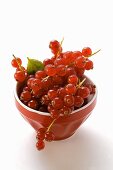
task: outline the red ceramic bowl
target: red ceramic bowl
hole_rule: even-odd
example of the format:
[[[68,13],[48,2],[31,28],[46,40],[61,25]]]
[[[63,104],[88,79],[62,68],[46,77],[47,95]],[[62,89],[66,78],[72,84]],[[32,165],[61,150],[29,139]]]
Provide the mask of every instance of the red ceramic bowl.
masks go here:
[[[87,104],[84,106],[78,109],[73,111],[69,116],[64,117],[60,117],[56,120],[51,129],[55,136],[55,140],[61,140],[69,137],[75,133],[75,132],[80,126],[89,116],[94,108],[96,104],[97,94],[97,89],[95,93],[96,94],[91,95]],[[15,100],[16,106],[19,111],[25,120],[26,120],[37,132],[39,128],[44,127],[48,127],[52,121],[53,119],[51,118],[49,113],[37,111],[30,108],[24,105],[20,100],[18,96],[20,89],[21,91],[22,85],[18,83],[16,84],[15,93]],[[85,80],[89,83],[94,83],[87,77],[86,76],[87,80]]]

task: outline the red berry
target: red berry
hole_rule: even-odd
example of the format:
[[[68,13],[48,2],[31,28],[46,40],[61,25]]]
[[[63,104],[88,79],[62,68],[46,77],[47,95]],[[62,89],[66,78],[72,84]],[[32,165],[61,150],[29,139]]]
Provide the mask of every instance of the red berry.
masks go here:
[[[50,112],[51,116],[53,119],[57,119],[60,115],[59,111],[56,109],[52,109]]]
[[[32,77],[28,79],[27,81],[27,85],[30,89],[31,88],[31,84],[32,82],[35,78]]]
[[[64,98],[64,102],[67,107],[75,106],[74,105],[74,97],[71,95],[66,95]]]
[[[45,71],[48,76],[52,76],[56,75],[57,70],[56,69],[54,65],[50,64],[45,66]]]
[[[72,61],[73,63],[73,52],[72,51],[68,51],[64,53],[63,56],[65,65],[69,65]]]
[[[50,102],[48,105],[48,109],[47,107],[49,113],[50,112],[53,110],[54,110],[54,108]]]
[[[39,150],[40,150],[44,149],[45,145],[44,141],[43,140],[39,140],[36,144],[36,148]]]
[[[58,96],[63,99],[66,94],[66,92],[65,88],[62,87],[58,89],[57,92]]]
[[[38,79],[34,78],[31,82],[31,87],[33,91],[37,91],[41,89],[42,87],[42,83],[40,79]]]
[[[42,104],[47,105],[50,103],[50,99],[49,99],[48,95],[44,95],[43,97],[42,95],[41,102]]]
[[[90,47],[86,47],[82,49],[82,55],[85,57],[89,57],[92,53],[92,51]]]
[[[67,77],[73,74],[75,74],[75,70],[74,67],[68,67],[66,70],[66,75]]]
[[[45,71],[41,70],[39,72],[38,70],[35,74],[35,78],[40,79],[42,79],[46,77],[46,75]]]
[[[52,60],[47,58],[47,60],[46,58],[43,62],[44,66],[51,64],[53,64],[53,61]]]
[[[86,98],[90,95],[90,91],[89,88],[85,87],[80,87],[79,89],[78,87],[77,94],[78,95],[82,97],[82,98]]]
[[[63,80],[62,77],[61,77],[57,75],[53,76],[53,81],[54,85],[62,85],[63,84]]]
[[[44,140],[45,138],[46,129],[44,128],[40,128],[37,133],[36,138],[38,140]]]
[[[66,69],[65,65],[58,65],[57,68],[57,74],[60,76],[65,76],[66,73]]]
[[[60,111],[60,115],[63,116],[68,116],[72,111],[70,107],[64,106],[63,107]]]
[[[16,73],[18,71],[25,71],[27,74],[27,69],[26,71],[25,67],[21,66],[22,67],[17,67],[16,69]]]
[[[20,100],[27,102],[31,100],[31,93],[28,91],[23,91],[20,95]]]
[[[54,140],[54,135],[51,131],[47,131],[45,134],[45,140],[50,142]]]
[[[83,68],[79,68],[75,67],[76,73],[78,77],[82,77],[85,71],[85,69]]]
[[[14,59],[16,58],[12,59],[11,63],[13,67],[18,68],[20,63],[20,66],[22,64],[22,60],[19,58]],[[19,63],[19,64],[18,65],[18,63]]]
[[[50,78],[49,76],[45,78],[42,80],[42,89],[48,90],[49,89],[50,89],[53,84],[53,80],[51,76]]]
[[[91,94],[92,90],[92,84],[84,84],[84,86],[88,88]]]
[[[87,59],[86,61],[85,68],[87,70],[93,69],[93,62],[91,60]]]
[[[55,99],[53,98],[57,97],[57,91],[53,90],[49,90],[48,92],[48,96],[50,100]]]
[[[57,40],[54,40],[50,42],[49,47],[51,50],[53,54],[57,55],[58,51],[60,54],[62,52],[62,48],[60,44]]]
[[[67,94],[71,94],[71,95],[76,93],[76,86],[73,84],[67,84],[65,87],[66,92]]]
[[[56,66],[61,65],[65,65],[64,58],[58,57],[60,58],[56,58],[55,62],[54,60],[54,65]]]
[[[63,100],[58,97],[54,98],[51,102],[52,106],[56,109],[61,109],[63,106]]]
[[[25,81],[26,77],[27,77],[27,73],[24,71],[17,71],[14,75],[15,80],[21,82]]]
[[[81,107],[83,105],[84,101],[84,99],[80,96],[75,96],[74,99],[74,106],[77,107]]]
[[[78,57],[75,62],[76,67],[80,68],[84,68],[86,63],[86,59],[85,58],[81,56],[82,57]]]
[[[83,54],[79,51],[74,51],[73,54],[74,61],[79,57],[83,56],[81,55]]]
[[[76,85],[78,82],[78,78],[75,74],[68,77],[68,83]]]
[[[31,91],[31,89],[27,86],[26,85],[23,89],[23,91]]]
[[[28,103],[28,107],[33,108],[31,109],[36,109],[38,105],[37,101],[35,100],[30,100]]]

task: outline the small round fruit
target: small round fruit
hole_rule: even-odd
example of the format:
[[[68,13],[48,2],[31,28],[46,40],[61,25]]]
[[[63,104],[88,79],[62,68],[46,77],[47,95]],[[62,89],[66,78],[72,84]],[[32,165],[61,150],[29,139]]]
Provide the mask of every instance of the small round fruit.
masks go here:
[[[72,111],[70,107],[64,106],[63,107],[60,111],[60,115],[63,116],[68,116]]]
[[[36,109],[38,105],[37,101],[35,100],[30,100],[28,103],[28,107],[33,108],[31,109]]]
[[[50,99],[49,99],[48,95],[43,95],[41,99],[42,106],[43,105],[48,105],[50,103]]]
[[[40,79],[42,79],[46,77],[46,74],[44,70],[40,70],[35,73],[35,78]]]
[[[61,109],[63,106],[63,100],[61,98],[58,97],[54,98],[51,102],[52,106],[56,109]]]
[[[78,82],[78,78],[75,74],[68,77],[68,83],[76,85]]]
[[[77,107],[81,107],[83,105],[84,101],[84,99],[80,96],[75,96],[74,99],[74,106]]]
[[[27,77],[27,73],[24,71],[17,71],[14,75],[15,80],[19,82],[21,82],[25,81],[26,77]]]
[[[56,69],[54,65],[50,64],[45,66],[45,71],[48,76],[52,76],[56,75],[57,70]]]
[[[35,78],[32,77],[28,79],[27,81],[27,85],[30,89],[31,88],[31,84],[32,82]]]
[[[66,93],[71,95],[75,94],[77,90],[75,85],[73,84],[67,84],[65,87]]]
[[[80,51],[74,51],[73,54],[74,62],[78,57],[82,56],[82,53]]]
[[[74,106],[74,96],[70,95],[66,95],[64,98],[64,104],[68,107]]]
[[[65,88],[61,87],[57,90],[58,98],[59,96],[62,100],[66,94],[66,92]]]
[[[65,65],[58,65],[57,68],[57,74],[60,76],[65,76],[66,73],[66,69]]]
[[[90,91],[89,88],[85,87],[80,87],[79,89],[78,87],[77,94],[78,95],[82,97],[82,98],[86,98],[90,95]]]
[[[36,138],[38,140],[44,140],[45,139],[45,135],[46,129],[44,128],[40,128],[37,133]]]
[[[39,140],[36,144],[37,151],[38,149],[39,151],[45,148],[45,144],[43,140]]]
[[[82,57],[78,57],[75,62],[75,66],[78,68],[84,68],[86,63],[86,61],[85,57],[81,56]]]
[[[92,53],[92,51],[90,47],[84,47],[82,50],[82,55],[85,57],[89,57]]]
[[[52,60],[47,58],[48,59],[43,60],[44,67],[45,66],[49,64],[53,64],[53,61]]]
[[[53,54],[57,55],[58,51],[60,54],[62,52],[62,48],[60,44],[57,40],[54,40],[50,42],[49,47],[51,50]]]
[[[25,101],[23,102],[27,102],[31,100],[31,93],[28,91],[23,91],[20,95],[20,100]]]
[[[54,140],[54,136],[53,132],[49,131],[48,130],[45,134],[45,140],[50,142]]]
[[[27,86],[26,85],[23,89],[23,91],[31,91],[31,89]]]
[[[52,109],[50,112],[50,114],[53,119],[57,119],[60,115],[59,110],[55,109]]]
[[[48,96],[50,100],[55,99],[53,98],[57,97],[57,91],[53,90],[49,90],[48,92]]]
[[[12,59],[11,63],[13,67],[18,68],[20,63],[20,66],[22,64],[22,60],[19,58],[14,59],[16,58]]]
[[[88,70],[93,69],[93,62],[91,60],[87,59],[86,62],[85,69]]]

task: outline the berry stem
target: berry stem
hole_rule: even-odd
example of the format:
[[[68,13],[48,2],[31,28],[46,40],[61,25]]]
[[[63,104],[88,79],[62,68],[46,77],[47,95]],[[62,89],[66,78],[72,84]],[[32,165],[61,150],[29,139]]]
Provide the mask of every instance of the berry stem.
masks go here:
[[[61,47],[62,46],[64,39],[64,37],[63,37],[60,43]]]
[[[25,71],[24,70],[21,65],[18,61],[14,54],[13,55],[13,56],[17,63],[21,71]]]
[[[48,76],[44,78],[43,77],[42,82],[48,79],[50,76]]]
[[[85,82],[86,78],[85,78],[77,85],[77,89],[81,87],[81,85]]]
[[[61,46],[61,48],[64,40],[64,37],[63,37],[60,43]],[[59,56],[60,52],[59,50],[56,56],[56,58]]]
[[[100,49],[98,50],[90,55],[89,57],[88,55],[88,58],[96,54],[102,50]]]
[[[54,123],[57,119],[54,119],[51,123],[47,129],[46,133],[47,132],[50,131],[51,128]]]

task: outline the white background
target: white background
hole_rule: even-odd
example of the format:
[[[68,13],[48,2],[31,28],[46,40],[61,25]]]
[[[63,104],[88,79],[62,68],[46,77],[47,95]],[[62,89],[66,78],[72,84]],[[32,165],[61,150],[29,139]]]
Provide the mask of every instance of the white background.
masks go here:
[[[9,169],[14,170],[88,170],[113,170],[113,103],[113,26],[113,9],[112,0],[68,0],[55,0],[0,0],[0,169],[5,170]],[[101,52],[92,57],[94,64],[94,70],[86,74],[94,81],[98,88],[98,102],[92,114],[76,133],[76,134],[67,140],[49,143],[46,143],[46,147],[44,151],[38,152],[35,147],[35,143],[36,143],[34,130],[26,123],[17,110],[14,103],[13,90],[15,83],[13,78],[14,70],[10,64],[13,52],[17,56],[21,57],[25,66],[27,61],[26,57],[36,58],[43,60],[44,58],[52,56],[48,47],[49,41],[53,39],[57,39],[60,41],[64,36],[64,41],[63,45],[64,51],[69,50],[80,50],[85,46],[90,46],[95,51],[101,48]]]

